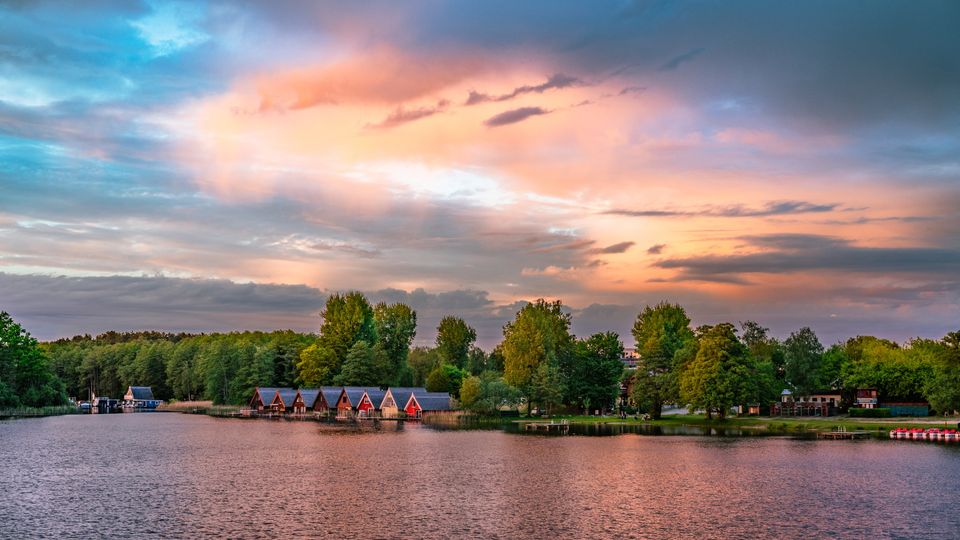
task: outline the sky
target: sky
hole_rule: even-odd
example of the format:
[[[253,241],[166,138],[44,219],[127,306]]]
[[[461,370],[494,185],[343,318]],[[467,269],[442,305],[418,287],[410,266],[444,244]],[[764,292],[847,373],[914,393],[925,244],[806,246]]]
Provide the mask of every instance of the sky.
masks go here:
[[[324,299],[334,291],[361,290],[373,301],[406,302],[419,312],[418,344],[430,343],[442,315],[459,315],[478,330],[480,346],[492,347],[519,306],[537,298],[560,299],[569,307],[578,337],[612,329],[631,346],[630,327],[643,306],[663,301],[683,304],[695,325],[756,320],[781,337],[809,325],[826,345],[862,333],[902,341],[916,336],[937,338],[960,327],[960,13],[960,4],[951,1],[669,2],[465,2],[141,2],[6,2],[0,5],[0,305],[41,340],[112,330],[216,331],[289,328],[316,332]]]

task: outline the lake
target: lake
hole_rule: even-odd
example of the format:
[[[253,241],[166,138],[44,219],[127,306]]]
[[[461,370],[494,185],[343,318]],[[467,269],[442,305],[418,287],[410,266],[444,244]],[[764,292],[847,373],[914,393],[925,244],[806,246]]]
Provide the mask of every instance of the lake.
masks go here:
[[[148,413],[70,416],[0,422],[0,538],[192,538],[196,537],[349,538],[790,538],[813,537],[880,538],[960,538],[960,445],[879,440],[823,441],[770,437],[653,436],[630,434],[603,437],[518,435],[499,431],[439,431],[412,424],[388,425],[378,432],[337,429],[310,422],[220,419],[192,415]]]

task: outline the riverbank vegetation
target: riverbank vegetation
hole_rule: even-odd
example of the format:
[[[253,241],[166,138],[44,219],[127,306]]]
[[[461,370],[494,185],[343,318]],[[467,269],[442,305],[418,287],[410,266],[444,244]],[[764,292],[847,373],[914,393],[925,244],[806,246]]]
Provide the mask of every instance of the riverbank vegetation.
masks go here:
[[[22,407],[34,408],[63,405],[67,403],[67,397],[64,385],[49,367],[47,359],[38,345],[37,341],[6,312],[0,312],[0,409],[9,409],[18,410]]]
[[[752,320],[694,327],[682,306],[664,303],[645,307],[637,316],[631,332],[636,349],[636,370],[624,370],[624,343],[615,332],[603,332],[581,338],[572,334],[570,312],[560,301],[537,300],[522,307],[503,328],[503,341],[487,353],[476,346],[476,331],[460,318],[451,315],[441,319],[433,347],[411,347],[417,331],[417,313],[404,303],[371,305],[361,292],[330,295],[322,312],[318,335],[288,331],[219,333],[202,335],[140,332],[79,336],[39,345],[5,314],[3,342],[18,343],[16,356],[4,352],[0,366],[0,391],[19,400],[8,405],[57,405],[67,395],[86,397],[91,389],[99,395],[121,396],[128,385],[151,386],[159,400],[208,400],[217,405],[242,405],[256,386],[311,387],[326,385],[425,386],[432,391],[445,391],[458,398],[464,410],[487,416],[510,410],[537,413],[610,411],[621,405],[621,388],[629,388],[625,406],[659,420],[664,404],[675,404],[706,412],[707,419],[726,417],[733,406],[776,402],[785,388],[801,396],[824,388],[841,392],[848,404],[857,388],[876,388],[885,401],[928,401],[936,412],[960,410],[960,331],[936,340],[916,338],[902,345],[873,336],[858,336],[825,348],[810,328],[799,328],[782,341],[770,336],[767,328]]]

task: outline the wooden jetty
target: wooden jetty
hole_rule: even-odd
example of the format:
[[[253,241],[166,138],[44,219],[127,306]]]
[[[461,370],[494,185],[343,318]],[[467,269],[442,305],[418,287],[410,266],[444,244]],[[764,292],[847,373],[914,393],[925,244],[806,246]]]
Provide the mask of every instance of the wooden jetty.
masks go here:
[[[549,433],[559,433],[564,434],[569,432],[570,428],[570,424],[568,420],[563,420],[556,422],[532,422],[524,423],[524,431],[543,431]]]
[[[839,440],[866,439],[871,437],[872,433],[868,431],[847,431],[845,427],[842,426],[829,432],[817,432],[817,439]]]

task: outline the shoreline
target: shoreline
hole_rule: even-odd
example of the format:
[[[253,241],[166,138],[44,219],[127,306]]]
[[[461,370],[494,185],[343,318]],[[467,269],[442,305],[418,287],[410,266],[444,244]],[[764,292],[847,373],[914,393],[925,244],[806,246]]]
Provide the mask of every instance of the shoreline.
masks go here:
[[[856,428],[863,431],[888,432],[897,427],[914,428],[925,428],[938,427],[957,428],[960,417],[906,417],[883,419],[870,418],[864,419],[846,416],[824,417],[730,417],[722,419],[708,419],[703,415],[668,415],[655,420],[648,420],[610,416],[603,417],[558,415],[541,418],[520,418],[512,421],[521,424],[563,421],[573,425],[595,425],[600,424],[634,426],[693,427],[754,430],[774,433],[807,432],[830,432],[837,428]]]

